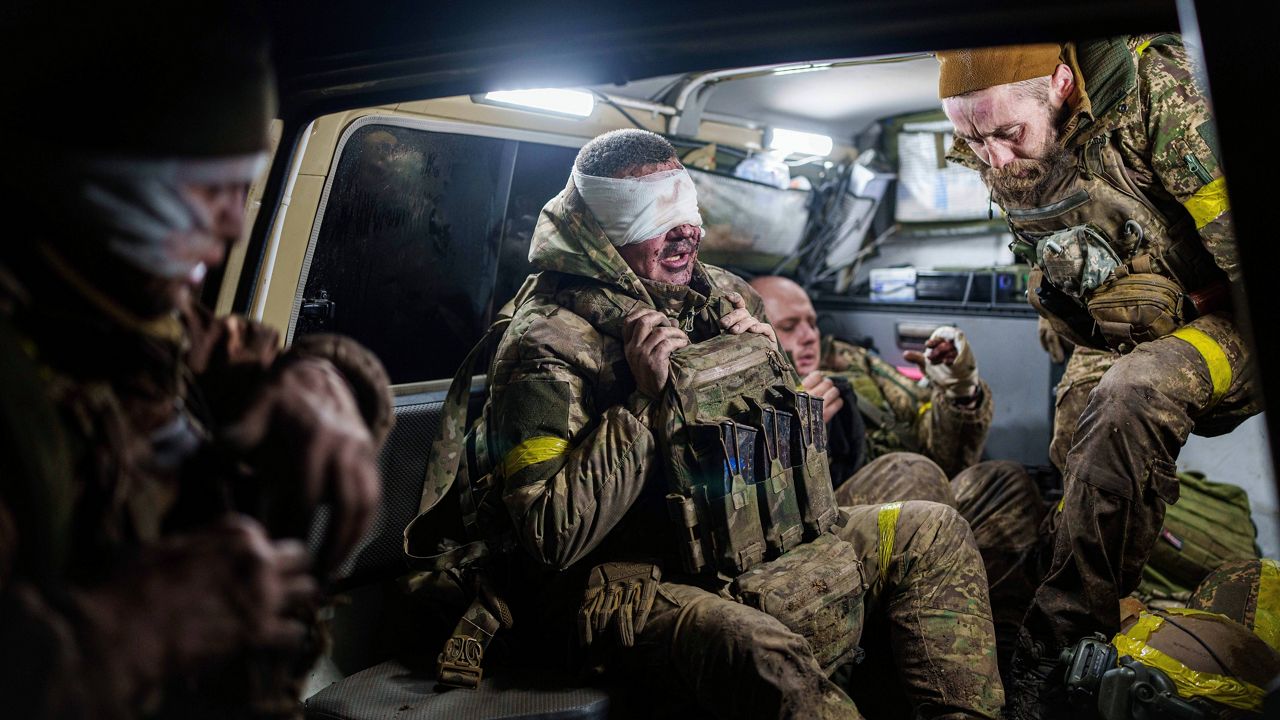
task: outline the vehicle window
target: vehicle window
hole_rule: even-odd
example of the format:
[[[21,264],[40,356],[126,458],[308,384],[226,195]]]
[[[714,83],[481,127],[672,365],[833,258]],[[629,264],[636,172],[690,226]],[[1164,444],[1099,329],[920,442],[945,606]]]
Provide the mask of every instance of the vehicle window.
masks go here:
[[[528,275],[535,271],[528,261],[529,243],[542,207],[564,188],[577,152],[575,148],[523,142],[519,146],[508,202],[498,269],[497,285],[494,294],[494,307],[499,307],[514,296]]]
[[[494,298],[499,246],[517,146],[514,141],[370,123],[353,132],[342,147],[307,272],[295,334],[323,331],[348,334],[366,345],[383,360],[393,384],[451,377],[486,327]]]

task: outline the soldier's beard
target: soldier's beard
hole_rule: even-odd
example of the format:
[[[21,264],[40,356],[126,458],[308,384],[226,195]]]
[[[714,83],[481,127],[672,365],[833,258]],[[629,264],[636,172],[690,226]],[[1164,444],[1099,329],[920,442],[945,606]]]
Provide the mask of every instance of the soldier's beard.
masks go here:
[[[1072,164],[1071,159],[1056,133],[1047,142],[1043,153],[1039,159],[1017,159],[998,169],[990,166],[983,168],[982,175],[994,198],[1001,206],[1029,206],[1035,204],[1042,191],[1052,180],[1061,176]]]

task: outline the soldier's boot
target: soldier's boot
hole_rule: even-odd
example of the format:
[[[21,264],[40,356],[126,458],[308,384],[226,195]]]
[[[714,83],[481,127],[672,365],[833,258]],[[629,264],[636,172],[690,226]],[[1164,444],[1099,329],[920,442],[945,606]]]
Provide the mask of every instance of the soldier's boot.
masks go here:
[[[933,502],[912,502],[845,508],[851,519],[838,533],[858,549],[871,585],[866,596],[868,610],[867,623],[888,623],[893,664],[912,708],[904,713],[920,718],[996,718],[1005,700],[996,660],[994,631],[983,564],[968,524],[953,508]],[[889,658],[868,658],[867,662],[889,662]]]
[[[1033,638],[1024,627],[1019,633],[1008,675],[1008,682],[1005,687],[1007,702],[1004,713],[1006,720],[1065,720],[1071,717],[1064,681],[1065,666],[1061,663],[1061,651]]]

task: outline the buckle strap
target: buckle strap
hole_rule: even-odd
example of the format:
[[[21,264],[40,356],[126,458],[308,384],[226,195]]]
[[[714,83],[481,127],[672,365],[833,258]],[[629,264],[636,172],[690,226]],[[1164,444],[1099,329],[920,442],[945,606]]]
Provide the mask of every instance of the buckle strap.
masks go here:
[[[513,620],[506,602],[494,592],[482,578],[477,578],[476,596],[462,616],[438,657],[437,677],[440,684],[472,689],[477,688],[483,676],[482,664],[487,650],[498,630],[512,626]]]

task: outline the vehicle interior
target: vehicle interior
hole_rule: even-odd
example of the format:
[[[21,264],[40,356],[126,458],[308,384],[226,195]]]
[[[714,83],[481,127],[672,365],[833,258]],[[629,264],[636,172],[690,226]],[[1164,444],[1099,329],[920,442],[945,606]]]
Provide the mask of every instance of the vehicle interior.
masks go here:
[[[347,333],[379,354],[394,384],[396,425],[382,452],[383,506],[365,543],[341,571],[330,616],[331,649],[309,678],[308,717],[605,717],[619,712],[614,689],[495,672],[478,691],[446,691],[406,656],[433,658],[439,648],[417,641],[403,583],[402,530],[416,513],[446,391],[460,363],[529,273],[528,241],[542,205],[563,188],[578,147],[607,130],[640,126],[671,139],[694,178],[707,231],[700,259],[748,276],[784,273],[809,290],[825,333],[868,346],[896,365],[941,325],[958,325],[968,334],[997,404],[984,458],[1013,460],[1031,468],[1051,501],[1061,485],[1048,460],[1055,386],[1063,370],[1037,342],[1037,313],[1025,302],[1026,272],[1009,250],[1009,231],[977,173],[945,162],[954,135],[937,99],[937,49],[1180,30],[1203,54],[1229,174],[1248,292],[1234,300],[1251,325],[1265,381],[1275,378],[1261,237],[1266,237],[1265,159],[1250,143],[1256,112],[1250,91],[1276,69],[1260,47],[1234,39],[1253,19],[1249,10],[1200,2],[1088,2],[1052,7],[1000,2],[979,6],[918,0],[896,3],[814,3],[795,6],[655,3],[614,7],[569,2],[546,7],[475,3],[436,7],[397,1],[373,10],[361,4],[278,2],[272,8],[281,100],[272,165],[251,190],[249,234],[206,287],[205,299],[221,312],[240,312],[278,328],[287,341],[314,331]],[[1247,489],[1262,555],[1280,558],[1280,508],[1271,458],[1277,435],[1264,413],[1222,438],[1191,438],[1178,465]],[[472,411],[485,399],[483,373],[472,381]],[[1267,400],[1275,399],[1276,382],[1265,382]]]

